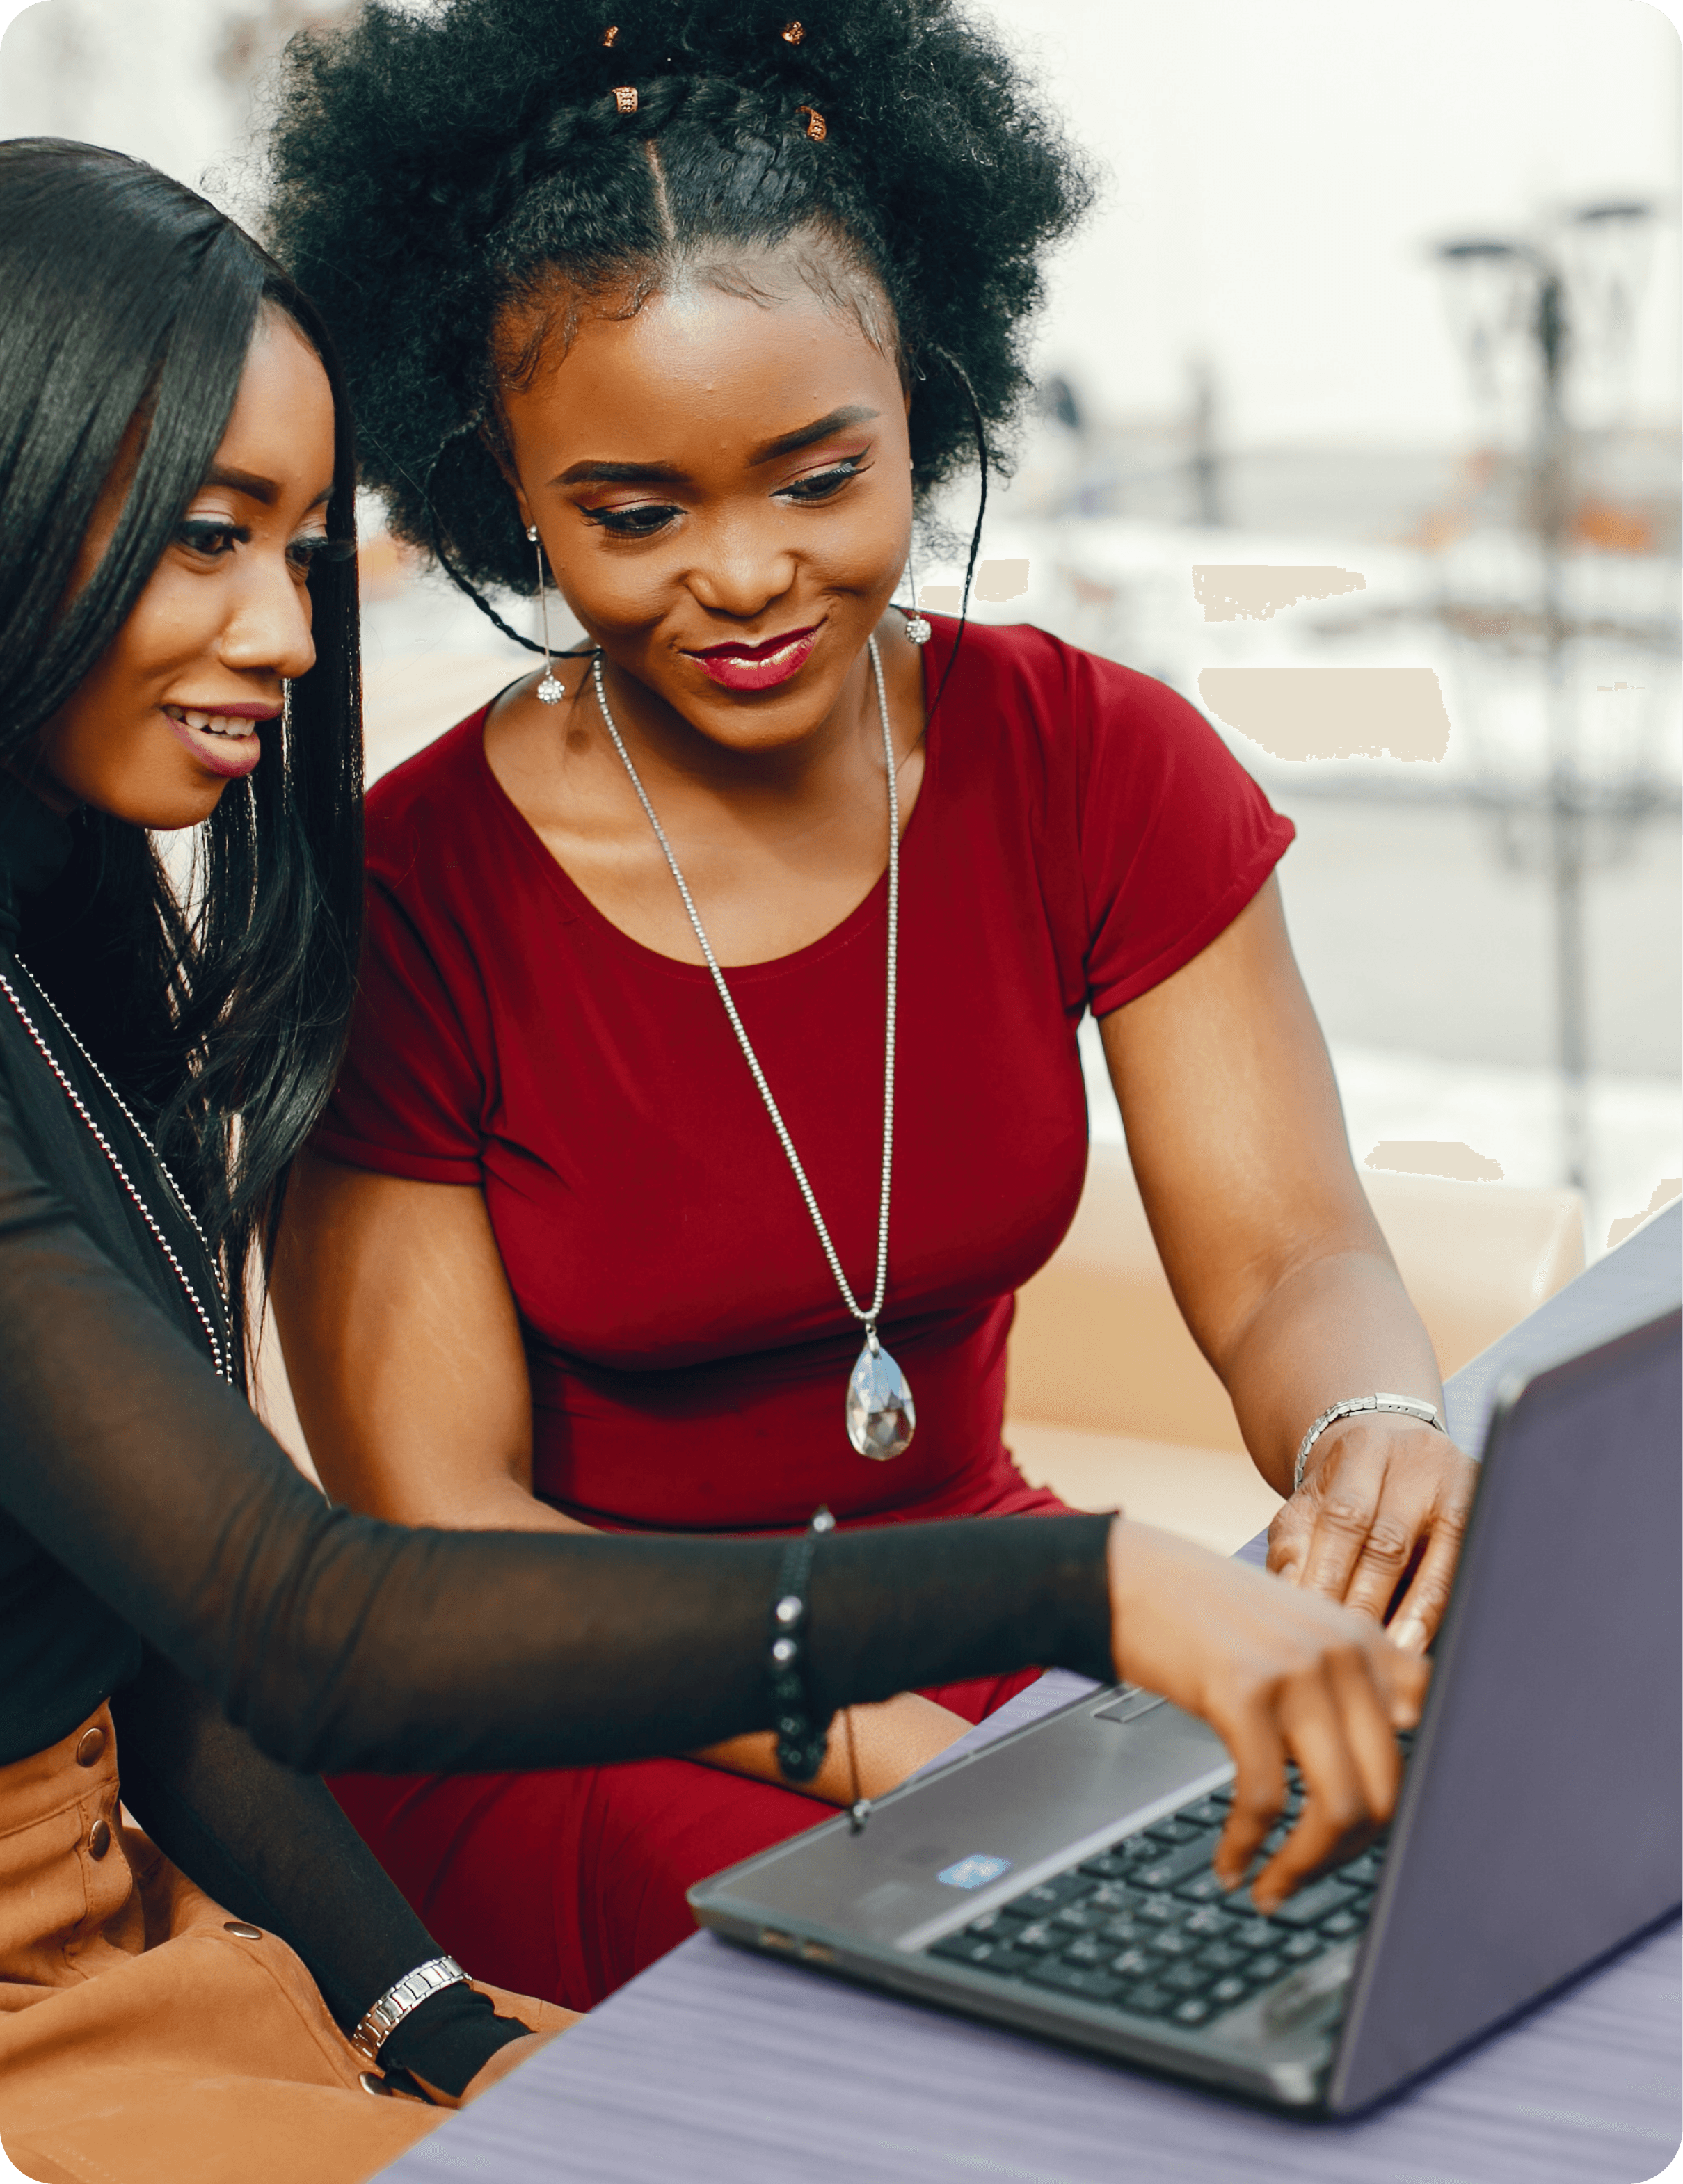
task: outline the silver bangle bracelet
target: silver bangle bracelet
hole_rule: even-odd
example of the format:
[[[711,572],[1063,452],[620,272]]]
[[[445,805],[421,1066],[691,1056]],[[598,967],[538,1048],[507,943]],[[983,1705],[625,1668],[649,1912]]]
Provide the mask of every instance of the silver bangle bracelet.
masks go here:
[[[1362,1413],[1381,1412],[1407,1414],[1446,1435],[1447,1429],[1435,1407],[1424,1400],[1393,1393],[1379,1393],[1343,1401],[1331,1407],[1317,1418],[1303,1438],[1296,1454],[1291,1490],[1294,1495],[1301,1488],[1307,1461],[1317,1440],[1331,1425],[1346,1418]]]
[[[469,1976],[454,1958],[444,1955],[421,1964],[393,1984],[365,2014],[351,2036],[351,2045],[371,2062],[377,2062],[380,2048],[400,2023],[432,1994],[454,1985],[468,1983]]]

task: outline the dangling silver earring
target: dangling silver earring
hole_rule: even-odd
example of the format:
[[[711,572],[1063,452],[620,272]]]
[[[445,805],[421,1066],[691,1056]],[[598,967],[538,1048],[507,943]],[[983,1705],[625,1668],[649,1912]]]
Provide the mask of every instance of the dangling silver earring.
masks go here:
[[[551,705],[559,703],[565,694],[564,687],[554,673],[547,621],[546,575],[543,550],[536,525],[527,526],[527,535],[537,549],[538,587],[543,647],[545,661],[545,674],[538,686],[536,694],[540,702]]]
[[[909,641],[920,647],[928,643],[933,632],[930,622],[917,609],[914,560],[909,546],[907,565],[907,578],[911,594],[912,604],[906,613],[906,634]]]

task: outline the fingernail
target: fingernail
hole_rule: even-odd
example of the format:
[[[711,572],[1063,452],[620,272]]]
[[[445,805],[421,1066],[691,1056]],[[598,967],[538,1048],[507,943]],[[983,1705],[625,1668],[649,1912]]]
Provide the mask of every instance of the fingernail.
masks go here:
[[[1391,1626],[1389,1634],[1393,1643],[1404,1651],[1417,1652],[1424,1651],[1425,1638],[1424,1626],[1417,1618],[1410,1617],[1400,1624]]]

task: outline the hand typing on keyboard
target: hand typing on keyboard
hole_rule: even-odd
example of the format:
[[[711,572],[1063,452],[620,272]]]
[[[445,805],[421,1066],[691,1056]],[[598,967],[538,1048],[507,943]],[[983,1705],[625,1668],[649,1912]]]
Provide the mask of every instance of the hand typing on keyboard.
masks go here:
[[[1350,1858],[1390,1819],[1402,1773],[1395,1733],[1417,1723],[1429,1675],[1427,1662],[1394,1646],[1373,1619],[1156,1529],[1117,1519],[1110,1535],[1112,1646],[1118,1674],[1206,1719],[1226,1742],[1237,1768],[1233,1796],[1212,1860],[1218,1881],[1237,1887],[1259,1850],[1273,1848],[1248,1891],[1256,1910],[1268,1914],[1302,1881],[1333,1861]],[[1301,1772],[1302,1801],[1282,1840],[1264,1843],[1287,1808],[1289,1762]]]

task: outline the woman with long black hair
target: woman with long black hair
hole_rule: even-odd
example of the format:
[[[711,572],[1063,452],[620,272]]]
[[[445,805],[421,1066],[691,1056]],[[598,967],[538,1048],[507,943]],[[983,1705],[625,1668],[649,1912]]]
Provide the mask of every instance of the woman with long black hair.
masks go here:
[[[0,2141],[26,2174],[147,2184],[335,2184],[368,2174],[562,2022],[540,2005],[466,1982],[343,1821],[316,1770],[542,1769],[641,1757],[777,1725],[788,1771],[811,1774],[833,1708],[921,1682],[1054,1661],[1148,1682],[1204,1712],[1234,1743],[1240,1769],[1225,1867],[1236,1876],[1280,1806],[1283,1758],[1297,1754],[1310,1789],[1291,1858],[1310,1864],[1389,1812],[1397,1777],[1391,1726],[1416,1713],[1424,1672],[1357,1618],[1120,1519],[1067,1517],[1031,1526],[913,1525],[869,1538],[812,1533],[792,1563],[783,1542],[414,1532],[326,1507],[245,1403],[247,1268],[332,1078],[352,992],[359,884],[352,453],[343,396],[321,320],[276,265],[202,198],[135,162],[81,145],[0,144]],[[194,829],[198,868],[184,899],[155,856],[152,833]]]

